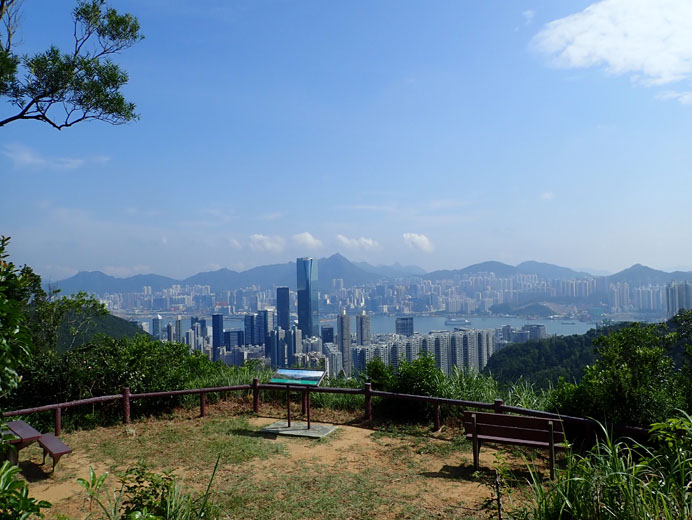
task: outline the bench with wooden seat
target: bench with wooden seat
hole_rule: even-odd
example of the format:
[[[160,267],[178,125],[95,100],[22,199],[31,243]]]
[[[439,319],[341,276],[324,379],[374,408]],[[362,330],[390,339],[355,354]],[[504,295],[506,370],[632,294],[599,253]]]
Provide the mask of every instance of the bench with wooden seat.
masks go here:
[[[8,450],[6,456],[12,464],[16,465],[18,462],[19,451],[37,440],[41,437],[41,433],[22,420],[15,420],[5,424],[7,431],[15,437],[8,442],[15,448]]]
[[[53,470],[61,457],[72,452],[71,448],[61,441],[58,437],[53,434],[42,434],[24,421],[17,420],[6,423],[7,432],[11,433],[15,438],[9,441],[14,448],[9,450],[6,455],[12,464],[17,465],[18,461],[19,451],[34,442],[38,442],[43,449],[43,464],[45,464],[46,456],[50,454],[53,461]]]
[[[52,469],[54,470],[59,460],[63,455],[71,453],[72,449],[61,441],[58,437],[53,434],[43,434],[38,440],[39,445],[43,448],[43,460],[42,464],[45,464],[46,457],[49,453],[53,461]]]
[[[549,418],[469,411],[465,411],[463,420],[467,438],[473,442],[474,469],[479,470],[479,453],[481,442],[518,445],[534,448],[547,448],[550,453],[550,475],[553,480],[554,475],[555,449],[564,449],[565,438],[562,421],[556,418]]]

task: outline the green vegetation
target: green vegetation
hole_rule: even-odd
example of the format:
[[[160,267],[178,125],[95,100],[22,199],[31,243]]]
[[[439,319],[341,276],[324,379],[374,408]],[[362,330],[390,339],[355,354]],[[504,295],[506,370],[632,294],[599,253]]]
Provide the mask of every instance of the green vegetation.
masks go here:
[[[26,481],[18,479],[18,475],[20,468],[12,464],[8,461],[4,461],[0,467],[0,520],[24,520],[29,518],[33,515],[40,515],[42,509],[50,507],[50,503],[29,497],[29,488]]]
[[[89,519],[110,520],[128,519],[133,520],[174,520],[213,519],[218,518],[218,511],[210,497],[210,490],[218,465],[218,459],[205,493],[198,496],[184,490],[183,484],[168,471],[160,474],[149,471],[144,463],[140,463],[130,468],[119,477],[121,484],[119,489],[111,492],[106,485],[108,473],[98,476],[91,467],[88,479],[78,478],[79,484],[85,489],[89,502]]]
[[[675,409],[683,405],[682,386],[679,372],[675,370],[672,359],[667,355],[667,350],[675,339],[662,325],[644,325],[636,323],[604,336],[597,337],[594,342],[598,359],[593,365],[588,366],[581,382],[577,384],[560,381],[553,398],[553,410],[570,415],[586,416],[609,422],[647,426],[654,422],[661,421],[673,415]]]
[[[160,342],[142,334],[133,339],[124,338],[115,339],[102,336],[91,342],[62,353],[53,350],[36,352],[31,361],[22,370],[22,391],[15,393],[1,401],[2,405],[11,409],[29,408],[45,401],[47,394],[55,403],[121,393],[123,387],[129,387],[132,393],[150,392],[192,388],[249,384],[255,376],[267,380],[270,371],[255,371],[250,367],[230,367],[220,363],[212,363],[207,357],[197,353],[189,353],[189,347],[181,344]],[[69,428],[111,423],[121,418],[120,402],[112,402],[90,407],[71,408],[65,415],[65,426]],[[191,399],[183,397],[168,398],[135,400],[131,403],[133,416],[165,412]],[[39,419],[49,421],[47,414],[42,414]],[[215,396],[210,394],[209,399],[213,401]]]
[[[43,52],[30,55],[20,55],[15,51],[16,37],[21,19],[21,0],[1,0],[0,5],[0,97],[5,97],[16,110],[15,114],[0,121],[0,127],[19,120],[32,120],[46,123],[58,130],[86,120],[102,120],[116,125],[137,119],[134,104],[126,101],[120,90],[128,82],[128,75],[110,59],[142,40],[137,19],[129,14],[120,15],[115,9],[107,7],[104,0],[79,1],[73,12],[74,30],[74,47],[66,53],[53,46]]]
[[[544,388],[554,385],[562,378],[568,381],[579,381],[583,376],[585,367],[595,361],[596,357],[593,341],[598,337],[614,329],[597,330],[593,329],[582,335],[559,336],[519,343],[510,344],[494,354],[489,360],[483,372],[491,375],[502,384],[507,384],[522,378]]]
[[[634,443],[616,442],[604,431],[604,439],[584,455],[573,453],[567,454],[565,469],[559,471],[555,482],[542,482],[534,468],[531,481],[532,504],[518,513],[516,517],[540,520],[565,519],[598,519],[629,520],[660,519],[673,520],[692,517],[692,498],[690,487],[692,480],[692,421],[688,414],[683,415],[652,426],[653,448]]]

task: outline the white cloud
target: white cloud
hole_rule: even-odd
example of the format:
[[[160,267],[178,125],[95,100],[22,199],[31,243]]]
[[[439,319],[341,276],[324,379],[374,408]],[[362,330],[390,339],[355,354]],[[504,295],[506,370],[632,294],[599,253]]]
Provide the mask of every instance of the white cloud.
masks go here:
[[[3,145],[1,154],[9,158],[15,168],[24,169],[42,169],[49,168],[63,170],[72,170],[77,169],[89,163],[98,164],[102,164],[108,162],[110,158],[103,156],[96,156],[85,158],[47,157],[26,146],[15,143]]]
[[[238,240],[234,239],[229,239],[229,245],[234,249],[238,250],[242,249],[242,246]]]
[[[430,252],[434,250],[434,245],[427,236],[423,234],[411,233],[404,233],[403,236],[404,241],[408,247],[414,249],[418,249],[425,252]]]
[[[686,105],[692,104],[692,92],[688,91],[665,91],[658,94],[656,98],[663,99],[672,99],[676,100],[680,103]]]
[[[555,194],[552,192],[544,192],[540,194],[540,198],[544,200],[552,200],[555,198]]]
[[[371,238],[364,237],[354,238],[350,238],[340,234],[337,234],[337,239],[341,245],[350,249],[357,249],[370,250],[379,248],[379,243],[375,240]]]
[[[555,65],[570,68],[580,68],[603,66],[611,74],[631,74],[633,79],[648,85],[660,85],[691,78],[692,71],[692,2],[685,0],[602,0],[591,5],[582,11],[548,23],[532,40],[537,49],[553,57]]]
[[[292,240],[299,246],[308,249],[317,249],[322,246],[322,242],[316,238],[308,232],[305,232],[293,235]]]
[[[254,234],[250,236],[250,247],[253,251],[276,252],[282,252],[285,243],[284,239],[278,236],[267,236],[260,234]]]
[[[526,10],[521,13],[525,24],[528,25],[532,22],[535,16],[535,11],[531,10]]]

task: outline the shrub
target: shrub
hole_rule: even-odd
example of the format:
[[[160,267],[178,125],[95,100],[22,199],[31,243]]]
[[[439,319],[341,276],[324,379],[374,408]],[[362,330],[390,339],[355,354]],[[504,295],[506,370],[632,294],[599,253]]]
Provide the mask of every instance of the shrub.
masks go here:
[[[599,358],[595,364],[587,367],[583,378],[579,384],[573,384],[560,380],[552,401],[552,408],[564,414],[592,417],[603,421],[646,426],[670,416],[682,404],[679,375],[675,372],[672,360],[666,354],[666,347],[672,344],[673,338],[661,325],[635,323],[630,326],[598,338],[594,342]]]

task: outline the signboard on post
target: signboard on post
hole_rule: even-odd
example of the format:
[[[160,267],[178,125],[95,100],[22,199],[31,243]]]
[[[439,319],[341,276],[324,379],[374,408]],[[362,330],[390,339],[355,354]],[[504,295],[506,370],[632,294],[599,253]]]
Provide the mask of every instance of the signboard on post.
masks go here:
[[[291,369],[277,369],[269,382],[274,383],[292,385],[319,386],[325,376],[325,371],[321,370]]]

